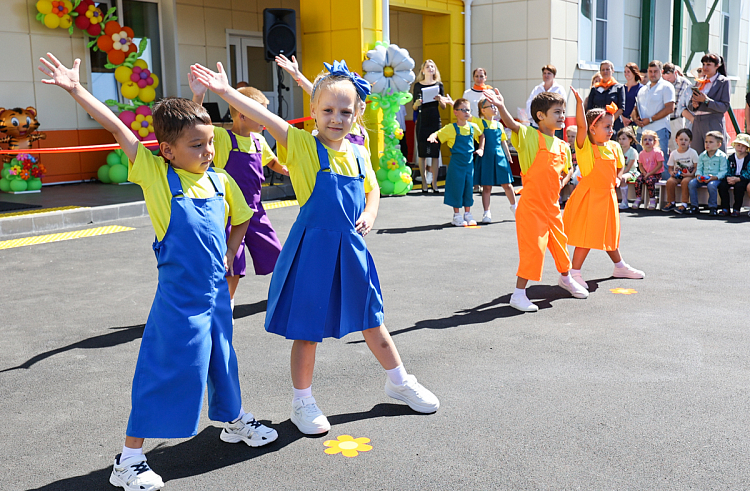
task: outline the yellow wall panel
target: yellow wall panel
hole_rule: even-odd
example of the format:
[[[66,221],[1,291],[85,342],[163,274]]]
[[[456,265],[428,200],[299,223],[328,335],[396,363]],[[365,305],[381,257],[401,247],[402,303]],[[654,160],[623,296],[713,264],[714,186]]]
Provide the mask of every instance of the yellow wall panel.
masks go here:
[[[331,4],[330,0],[304,0],[300,2],[300,16],[303,35],[306,33],[321,32],[329,32],[331,29]]]
[[[341,30],[348,29],[360,29],[362,26],[362,4],[371,2],[360,0],[330,0],[330,11],[331,15],[335,20],[331,29]]]

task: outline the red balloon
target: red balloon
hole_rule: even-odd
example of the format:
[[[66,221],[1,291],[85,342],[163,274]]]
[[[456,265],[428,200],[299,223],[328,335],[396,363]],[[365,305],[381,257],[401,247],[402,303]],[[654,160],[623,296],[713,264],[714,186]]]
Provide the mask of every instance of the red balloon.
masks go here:
[[[145,88],[148,84],[145,82],[147,81],[142,79],[138,81],[137,84],[139,87],[140,88]]]
[[[101,32],[101,28],[100,24],[91,24],[86,30],[89,35],[93,37],[99,36]]]
[[[90,20],[84,15],[80,15],[76,17],[75,23],[76,27],[82,30],[87,30],[90,25]]]

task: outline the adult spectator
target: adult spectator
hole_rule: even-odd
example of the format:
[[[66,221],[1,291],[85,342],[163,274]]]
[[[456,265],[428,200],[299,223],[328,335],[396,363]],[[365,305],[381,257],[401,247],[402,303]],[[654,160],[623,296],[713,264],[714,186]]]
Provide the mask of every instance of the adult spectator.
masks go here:
[[[623,123],[620,117],[623,113],[625,102],[625,87],[621,84],[613,77],[614,71],[614,65],[608,60],[603,60],[600,65],[601,80],[593,86],[587,99],[587,105],[585,106],[587,111],[596,108],[600,108],[604,109],[608,104],[613,103],[617,104],[618,109],[614,115],[614,124],[613,129],[615,134],[623,127]]]
[[[590,89],[589,93],[584,100],[584,107],[588,106],[588,102],[589,96],[594,87],[600,82],[602,78],[601,74],[598,71],[593,74],[590,84]]]
[[[703,56],[701,60],[702,66],[702,78],[696,80],[696,89],[693,94],[688,108],[693,116],[693,138],[691,145],[699,154],[703,152],[705,135],[710,131],[719,131],[724,137],[721,146],[721,151],[726,152],[726,142],[728,138],[724,115],[730,108],[730,84],[726,76],[726,69],[723,62],[723,58],[716,54],[710,53]]]
[[[439,165],[440,143],[431,143],[426,140],[431,134],[441,128],[440,108],[445,108],[447,103],[450,99],[446,98],[439,71],[433,60],[429,59],[424,61],[413,87],[413,110],[417,112],[416,121],[416,136],[418,163],[422,180],[422,193],[427,193],[428,189],[427,177],[425,170],[425,158],[431,158],[430,171],[432,175],[432,188],[434,193],[439,194],[437,185]],[[425,88],[438,86],[438,94],[430,101],[422,100],[422,92]]]
[[[542,67],[542,76],[543,82],[535,87],[532,91],[526,103],[526,113],[532,126],[536,127],[531,111],[531,103],[534,98],[537,95],[544,92],[551,92],[560,94],[565,100],[566,96],[564,88],[555,81],[557,71],[554,65],[549,64]]]
[[[663,78],[672,84],[675,89],[675,107],[674,111],[669,117],[671,134],[668,147],[670,151],[674,151],[677,147],[675,140],[676,133],[681,129],[686,127],[686,122],[683,113],[686,108],[686,102],[691,91],[691,85],[690,81],[683,77],[676,66],[673,63],[669,62],[664,64],[662,71]]]
[[[666,161],[668,157],[668,143],[671,135],[669,117],[674,112],[675,104],[675,90],[672,84],[662,78],[663,65],[659,60],[654,60],[649,63],[647,73],[649,82],[639,90],[636,100],[636,104],[631,117],[639,128],[638,132],[639,138],[644,130],[651,130],[657,133],[660,147]],[[662,175],[664,179],[668,179],[669,175],[666,166]]]
[[[636,98],[639,91],[643,86],[641,82],[642,78],[638,65],[631,62],[625,65],[624,75],[626,80],[625,89],[625,105],[623,113],[621,117],[624,126],[628,126],[635,125],[631,118],[631,115],[636,103]]]
[[[478,67],[473,72],[473,80],[474,84],[472,88],[466,90],[463,95],[463,98],[469,101],[471,109],[471,114],[476,117],[481,118],[480,110],[478,108],[478,101],[483,98],[482,92],[487,89],[492,89],[492,86],[486,84],[487,78],[487,74],[484,68]]]

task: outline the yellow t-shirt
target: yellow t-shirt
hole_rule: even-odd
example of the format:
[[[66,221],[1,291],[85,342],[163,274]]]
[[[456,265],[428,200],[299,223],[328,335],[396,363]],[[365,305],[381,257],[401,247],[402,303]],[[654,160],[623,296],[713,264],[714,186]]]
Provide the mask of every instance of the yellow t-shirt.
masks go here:
[[[224,169],[232,149],[231,137],[226,129],[214,126],[214,141],[215,155],[213,161],[215,168]],[[255,136],[260,143],[262,156],[262,165],[266,166],[276,158],[273,152],[263,136],[256,133]],[[235,134],[239,151],[247,153],[258,153],[253,141],[252,137],[245,137]]]
[[[533,163],[539,150],[539,131],[533,127],[521,125],[517,132],[513,132],[511,142],[518,152],[519,164],[521,168],[522,174],[526,174]],[[566,153],[566,165],[565,172],[568,172],[572,161],[570,147],[564,142],[562,143]],[[555,137],[542,134],[548,149],[552,149],[553,145],[558,145],[557,141],[562,141]]]
[[[316,180],[316,176],[320,168],[315,137],[303,130],[290,126],[287,135],[287,157],[286,164],[295,193],[300,206],[304,205],[312,193]],[[341,151],[336,151],[327,147],[331,171],[335,173],[353,177],[359,175],[358,167],[352,145],[347,139],[342,140]],[[378,187],[376,175],[371,165],[369,151],[360,145],[359,149],[364,160],[365,169],[363,169],[365,176],[364,182],[365,194]]]
[[[135,162],[129,162],[129,173],[128,180],[141,186],[149,215],[158,240],[162,240],[168,228],[171,215],[171,194],[167,177],[168,165],[163,157],[155,156],[139,142]],[[241,191],[234,180],[223,169],[216,169],[216,173],[223,184],[225,189],[225,217],[222,229],[227,219],[230,214],[232,225],[237,225],[243,223],[251,218],[253,213],[248,206]],[[216,191],[207,173],[197,174],[174,168],[180,179],[186,197],[199,199],[213,197]]]
[[[594,163],[594,154],[593,147],[589,138],[586,138],[582,148],[578,148],[576,144],[577,163],[582,177],[586,177],[593,169]],[[625,160],[620,146],[617,142],[609,140],[603,145],[599,145],[598,148],[602,158],[609,159],[615,159],[617,163],[617,169],[622,168]]]
[[[501,136],[501,141],[506,141],[507,137],[504,126],[499,122],[494,120],[490,121],[489,120],[485,120],[487,123],[488,129],[499,129],[502,131]],[[472,119],[472,123],[476,124],[479,129],[484,132],[483,118],[481,118],[474,116]]]
[[[350,134],[357,135],[364,135],[364,147],[368,149],[370,143],[368,130],[356,123],[351,129]],[[277,145],[277,151],[280,164],[286,164],[287,158],[287,149],[281,145]]]
[[[437,132],[437,137],[441,143],[447,143],[450,148],[452,148],[455,142],[456,136],[456,132],[454,124],[452,123],[445,126]],[[473,127],[474,131],[474,140],[478,142],[479,138],[482,133],[482,129],[473,122],[467,122],[467,124],[463,126],[458,126],[461,136],[470,136],[470,128]]]

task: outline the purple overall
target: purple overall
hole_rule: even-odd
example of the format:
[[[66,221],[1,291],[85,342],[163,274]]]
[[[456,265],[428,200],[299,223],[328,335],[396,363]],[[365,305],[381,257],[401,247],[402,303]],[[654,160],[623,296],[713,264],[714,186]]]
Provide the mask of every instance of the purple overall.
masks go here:
[[[245,236],[236,254],[233,265],[234,274],[244,277],[246,272],[245,244],[251,254],[256,275],[269,275],[273,270],[281,250],[281,245],[261,203],[261,186],[264,181],[262,158],[262,151],[259,141],[255,135],[251,133],[251,137],[257,151],[256,153],[246,153],[239,149],[236,137],[232,131],[228,131],[232,143],[232,147],[224,170],[235,180],[243,194],[249,207],[254,213],[251,219]],[[231,231],[231,219],[226,226],[227,238]]]

